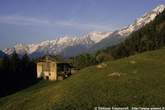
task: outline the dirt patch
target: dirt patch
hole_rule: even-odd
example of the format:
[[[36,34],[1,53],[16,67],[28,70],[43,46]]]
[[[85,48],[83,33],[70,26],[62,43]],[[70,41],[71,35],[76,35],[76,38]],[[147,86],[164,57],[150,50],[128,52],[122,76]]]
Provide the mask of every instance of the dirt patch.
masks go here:
[[[117,72],[114,72],[110,74],[107,76],[113,78],[117,78],[121,77],[121,73]]]
[[[132,64],[136,64],[136,61],[132,60],[129,62]]]
[[[104,63],[102,63],[95,66],[100,69],[103,68],[104,68],[108,65]]]
[[[136,73],[139,71],[135,70],[132,72],[136,74]]]

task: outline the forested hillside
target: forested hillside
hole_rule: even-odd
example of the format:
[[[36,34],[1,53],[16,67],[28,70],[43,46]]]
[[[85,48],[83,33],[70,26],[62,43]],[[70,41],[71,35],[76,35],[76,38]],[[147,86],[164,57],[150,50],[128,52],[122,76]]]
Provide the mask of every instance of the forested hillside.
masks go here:
[[[146,25],[140,29],[134,32],[130,35],[129,35],[127,39],[121,43],[113,46],[111,46],[105,49],[97,51],[96,53],[88,54],[83,54],[72,58],[73,65],[79,68],[87,67],[87,66],[100,63],[106,61],[120,58],[127,57],[134,54],[141,53],[147,51],[158,49],[164,46],[165,46],[165,10],[155,18],[155,20]]]
[[[118,45],[112,47],[106,48],[108,49],[103,50],[103,52],[111,54],[114,58],[118,58],[125,57],[146,51],[148,51],[158,49],[164,46],[165,46],[165,9],[161,14],[156,17],[156,19],[145,26],[137,31],[132,33],[124,42]]]
[[[19,90],[23,89],[33,84],[37,81],[36,78],[36,68],[34,62],[32,62],[26,54],[21,58],[15,53],[14,53],[10,56],[5,55],[0,61],[0,97],[5,96],[18,91]]]

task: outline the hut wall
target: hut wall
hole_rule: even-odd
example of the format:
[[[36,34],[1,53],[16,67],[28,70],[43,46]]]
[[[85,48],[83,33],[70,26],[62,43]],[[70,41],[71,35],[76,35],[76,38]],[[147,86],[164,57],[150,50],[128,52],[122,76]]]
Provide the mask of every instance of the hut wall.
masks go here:
[[[41,78],[42,76],[42,62],[38,62],[40,63],[37,63],[37,78]]]

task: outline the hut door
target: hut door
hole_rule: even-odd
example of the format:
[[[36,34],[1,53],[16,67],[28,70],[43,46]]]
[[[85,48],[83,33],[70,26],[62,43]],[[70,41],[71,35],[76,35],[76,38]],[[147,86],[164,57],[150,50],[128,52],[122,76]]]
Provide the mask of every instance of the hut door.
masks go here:
[[[50,77],[46,76],[46,80],[49,80],[49,78]]]

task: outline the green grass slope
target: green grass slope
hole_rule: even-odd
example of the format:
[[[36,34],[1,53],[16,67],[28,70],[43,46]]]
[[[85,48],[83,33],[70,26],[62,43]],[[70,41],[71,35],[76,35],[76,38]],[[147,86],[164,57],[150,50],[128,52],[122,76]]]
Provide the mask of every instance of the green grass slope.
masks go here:
[[[48,81],[42,81],[34,86],[9,96],[0,99],[0,110],[61,110],[65,109],[70,110],[92,110],[96,106],[146,106],[152,107],[159,106],[165,106],[165,48],[155,51],[148,52],[127,58],[122,59],[111,62],[106,62],[104,68],[98,68],[94,66],[89,67],[82,70],[78,73],[63,81],[50,82]]]

